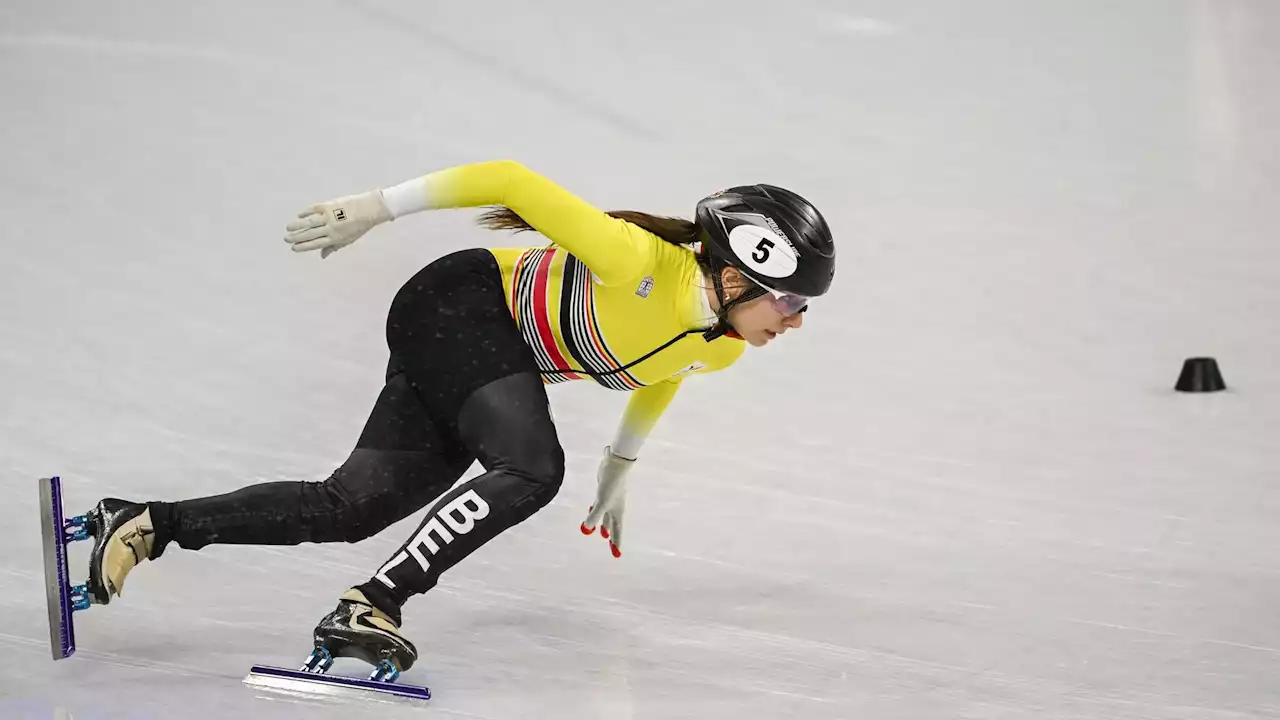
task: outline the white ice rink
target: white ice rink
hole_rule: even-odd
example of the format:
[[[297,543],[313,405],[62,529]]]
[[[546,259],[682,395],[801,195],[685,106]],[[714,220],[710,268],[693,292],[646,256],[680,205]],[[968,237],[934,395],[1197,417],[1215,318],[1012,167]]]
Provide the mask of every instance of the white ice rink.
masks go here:
[[[1280,6],[1275,0],[672,2],[89,2],[8,3],[0,17],[0,462],[5,491],[0,559],[0,719],[329,718],[744,718],[1228,720],[1280,717]],[[282,226],[304,205],[464,162],[516,158],[602,207],[689,215],[697,198],[727,185],[765,181],[795,188],[824,209],[841,249],[836,286],[792,333],[722,375],[691,380],[655,432],[633,476],[624,558],[577,531],[594,491],[594,468],[627,396],[581,382],[551,390],[570,473],[554,503],[448,572],[439,588],[406,606],[406,631],[424,655],[404,679],[434,689],[427,708],[266,696],[240,683],[250,664],[298,665],[311,629],[345,587],[366,579],[417,524],[416,516],[359,545],[171,550],[131,575],[122,599],[77,616],[78,655],[55,664],[49,657],[34,480],[60,473],[73,513],[107,495],[165,501],[222,492],[265,479],[323,480],[347,455],[383,380],[385,307],[401,283],[430,260],[459,247],[535,242],[474,228],[474,211],[429,212],[387,225],[329,259],[289,252]],[[1218,357],[1231,391],[1194,397],[1171,391],[1184,357]],[[86,574],[84,542],[72,547],[74,575]]]

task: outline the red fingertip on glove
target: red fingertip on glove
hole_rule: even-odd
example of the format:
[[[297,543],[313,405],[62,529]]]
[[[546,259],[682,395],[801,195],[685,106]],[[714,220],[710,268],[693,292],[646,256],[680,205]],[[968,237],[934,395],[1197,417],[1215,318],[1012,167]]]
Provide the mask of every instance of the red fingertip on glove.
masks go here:
[[[615,558],[620,558],[621,552],[617,547],[617,546],[610,542],[610,546],[612,553]]]
[[[601,537],[607,540],[609,539],[609,533],[607,527],[601,526],[600,531],[601,533]]]
[[[590,535],[594,533],[594,528],[589,529],[584,523],[580,525],[580,531],[585,535]]]

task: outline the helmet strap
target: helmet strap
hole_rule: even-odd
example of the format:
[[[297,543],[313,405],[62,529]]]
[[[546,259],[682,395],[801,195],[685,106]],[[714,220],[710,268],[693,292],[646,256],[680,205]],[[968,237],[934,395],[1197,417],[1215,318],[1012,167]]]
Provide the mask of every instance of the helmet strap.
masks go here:
[[[757,284],[744,290],[738,297],[731,299],[727,297],[723,286],[722,275],[723,270],[727,265],[713,255],[711,264],[713,269],[712,280],[717,299],[720,305],[717,315],[717,323],[704,333],[704,339],[709,342],[723,336],[729,336],[738,339],[743,339],[728,320],[728,313],[735,306],[750,301],[767,294],[767,290]]]

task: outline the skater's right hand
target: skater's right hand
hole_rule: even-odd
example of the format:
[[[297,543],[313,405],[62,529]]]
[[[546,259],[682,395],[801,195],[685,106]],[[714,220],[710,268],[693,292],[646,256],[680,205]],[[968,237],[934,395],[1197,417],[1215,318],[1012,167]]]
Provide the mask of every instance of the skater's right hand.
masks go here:
[[[393,219],[380,191],[374,190],[364,193],[338,198],[310,206],[298,214],[298,218],[287,225],[285,239],[296,253],[320,249],[322,259],[353,242],[374,227]]]
[[[598,469],[598,484],[596,498],[580,528],[582,533],[589,535],[594,533],[596,525],[600,523],[601,537],[609,541],[612,554],[616,558],[621,556],[623,518],[625,511],[626,489],[626,478],[635,460],[614,455],[610,447],[606,447],[603,458]]]

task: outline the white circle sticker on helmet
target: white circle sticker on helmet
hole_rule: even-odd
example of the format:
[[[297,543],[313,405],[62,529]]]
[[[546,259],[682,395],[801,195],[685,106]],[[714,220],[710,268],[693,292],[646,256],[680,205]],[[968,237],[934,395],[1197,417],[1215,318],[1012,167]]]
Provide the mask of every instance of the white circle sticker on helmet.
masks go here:
[[[746,268],[771,278],[782,278],[791,276],[797,269],[798,261],[792,246],[769,229],[754,225],[744,224],[733,228],[729,235],[730,247]]]

